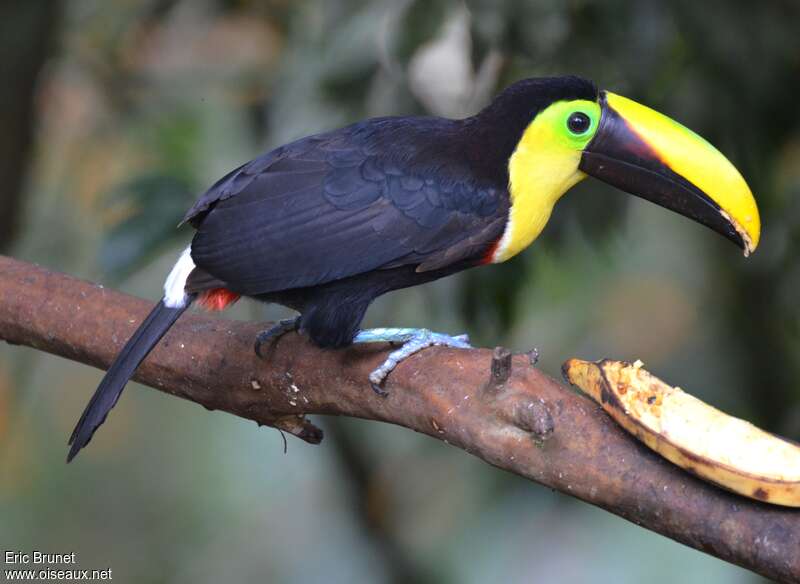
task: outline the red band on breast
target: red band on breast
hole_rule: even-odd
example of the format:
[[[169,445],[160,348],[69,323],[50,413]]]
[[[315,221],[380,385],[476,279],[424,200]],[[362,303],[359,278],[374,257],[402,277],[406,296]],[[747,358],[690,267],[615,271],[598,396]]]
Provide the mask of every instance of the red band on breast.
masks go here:
[[[239,294],[225,288],[215,288],[201,293],[198,298],[197,303],[204,308],[211,311],[220,311],[233,304],[240,298]]]
[[[499,246],[502,236],[490,245],[484,253],[481,259],[480,264],[482,265],[492,263],[495,255]]]

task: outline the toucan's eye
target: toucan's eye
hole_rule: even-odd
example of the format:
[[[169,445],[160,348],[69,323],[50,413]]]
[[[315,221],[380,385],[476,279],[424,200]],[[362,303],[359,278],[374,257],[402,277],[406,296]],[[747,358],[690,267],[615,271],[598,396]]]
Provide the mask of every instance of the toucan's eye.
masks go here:
[[[591,124],[590,118],[584,112],[574,112],[567,118],[567,126],[571,133],[579,135],[583,134],[588,130]]]

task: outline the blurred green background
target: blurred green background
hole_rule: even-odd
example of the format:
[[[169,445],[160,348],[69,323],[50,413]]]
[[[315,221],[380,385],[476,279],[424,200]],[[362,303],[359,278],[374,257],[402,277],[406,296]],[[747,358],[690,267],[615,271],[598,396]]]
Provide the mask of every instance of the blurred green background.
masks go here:
[[[641,359],[656,373],[717,406],[784,435],[800,440],[800,302],[800,33],[800,2],[709,1],[434,1],[29,0],[0,4],[0,245],[2,252],[156,300],[166,271],[192,233],[174,228],[188,204],[224,172],[283,142],[370,116],[423,113],[463,117],[479,109],[500,87],[525,76],[576,73],[657,109],[697,130],[730,157],[749,181],[761,207],[764,230],[760,250],[748,261],[725,239],[673,214],[592,181],[583,182],[559,203],[551,223],[532,249],[502,266],[488,267],[383,298],[372,307],[366,324],[428,327],[455,333],[469,331],[479,344],[541,349],[541,368],[555,377],[567,357]],[[0,354],[0,549],[75,551],[83,568],[112,568],[115,581],[143,583],[282,582],[758,582],[758,578],[596,509],[490,467],[461,452],[406,430],[353,420],[319,420],[328,434],[319,448],[290,439],[286,455],[278,432],[139,387],[128,391],[89,449],[73,465],[65,466],[66,438],[102,373],[31,349],[2,345]],[[286,312],[243,302],[227,318],[274,318]]]

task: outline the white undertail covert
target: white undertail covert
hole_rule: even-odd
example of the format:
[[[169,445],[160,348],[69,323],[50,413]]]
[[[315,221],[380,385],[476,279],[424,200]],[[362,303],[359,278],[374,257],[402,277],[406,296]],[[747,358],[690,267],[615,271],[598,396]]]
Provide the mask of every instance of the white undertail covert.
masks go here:
[[[182,253],[167,277],[164,286],[164,297],[163,301],[166,306],[172,308],[181,308],[186,306],[189,297],[185,290],[186,282],[195,265],[191,257],[191,246],[188,246]]]

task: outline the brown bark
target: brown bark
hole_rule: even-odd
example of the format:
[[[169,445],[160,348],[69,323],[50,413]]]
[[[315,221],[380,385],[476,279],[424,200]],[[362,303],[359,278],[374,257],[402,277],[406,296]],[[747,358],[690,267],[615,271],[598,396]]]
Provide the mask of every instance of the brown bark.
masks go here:
[[[346,415],[401,425],[459,447],[489,463],[605,509],[646,528],[780,582],[800,582],[800,511],[766,505],[731,494],[693,477],[654,454],[623,432],[596,404],[537,371],[529,355],[512,356],[510,369],[505,354],[486,350],[427,349],[400,365],[388,378],[386,399],[373,394],[367,375],[386,355],[386,346],[361,346],[338,351],[320,350],[292,332],[272,344],[264,361],[255,356],[252,341],[265,324],[227,321],[193,314],[184,316],[137,371],[137,381],[205,406],[283,429],[310,442],[320,442],[323,434],[302,416],[309,414]],[[8,258],[0,257],[0,338],[105,369],[150,308],[149,302]]]

